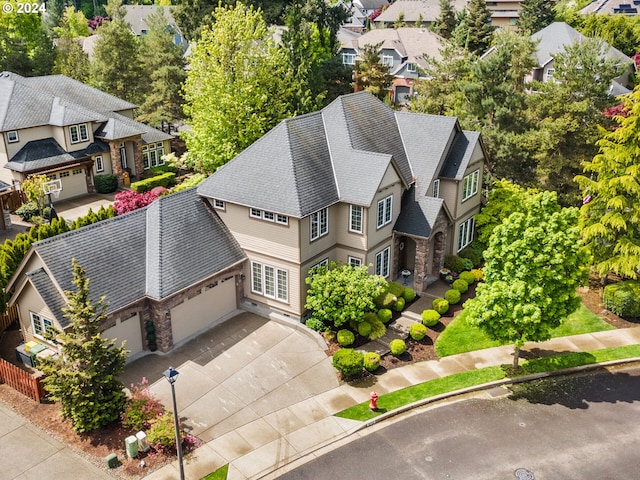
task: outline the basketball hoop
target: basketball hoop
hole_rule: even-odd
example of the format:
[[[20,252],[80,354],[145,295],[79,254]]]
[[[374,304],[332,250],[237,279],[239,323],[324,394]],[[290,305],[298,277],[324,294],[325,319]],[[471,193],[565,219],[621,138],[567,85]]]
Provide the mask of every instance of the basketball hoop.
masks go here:
[[[48,181],[43,183],[42,187],[45,194],[51,196],[52,194],[54,198],[58,198],[62,190],[62,181],[59,179],[53,179],[55,180]]]

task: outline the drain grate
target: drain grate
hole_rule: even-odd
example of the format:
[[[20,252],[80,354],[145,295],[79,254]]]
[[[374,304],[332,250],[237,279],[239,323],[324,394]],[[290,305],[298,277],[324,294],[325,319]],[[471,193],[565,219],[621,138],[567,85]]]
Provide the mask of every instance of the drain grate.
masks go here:
[[[524,468],[519,468],[515,470],[514,474],[516,479],[521,480],[535,480],[535,478],[532,472]]]

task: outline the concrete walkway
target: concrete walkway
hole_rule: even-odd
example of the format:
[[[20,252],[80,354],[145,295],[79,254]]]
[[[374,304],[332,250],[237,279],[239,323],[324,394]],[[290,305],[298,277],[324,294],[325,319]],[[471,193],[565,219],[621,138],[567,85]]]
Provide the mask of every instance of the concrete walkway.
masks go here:
[[[310,350],[298,349],[298,345],[309,345],[298,332],[289,333],[278,342],[279,348],[247,368],[246,358],[253,354],[244,341],[238,342],[204,366],[220,377],[217,386],[194,383],[193,378],[177,383],[180,416],[186,424],[190,424],[206,443],[185,459],[185,473],[188,480],[197,480],[229,463],[228,480],[265,479],[274,479],[300,462],[312,459],[334,448],[364,425],[360,422],[332,417],[335,413],[368,400],[372,389],[380,395],[423,382],[468,370],[512,363],[512,346],[497,347],[414,364],[395,369],[360,382],[339,385],[329,357],[321,358]],[[526,344],[523,349],[523,358],[529,353],[538,356],[550,356],[562,353],[592,350],[640,343],[640,327],[551,339],[547,342]],[[251,343],[266,337],[275,338],[288,331],[286,327],[269,322],[249,333]],[[178,478],[178,466],[175,462],[147,476],[147,480],[166,480]],[[276,388],[268,387],[273,379],[282,376],[284,364],[299,364],[298,376],[279,382]],[[165,379],[153,384],[153,391],[169,406],[169,389]],[[175,366],[193,376],[194,362]],[[211,427],[204,419],[217,416],[217,427]],[[303,387],[296,383],[296,377],[304,376]],[[202,389],[212,392],[219,391],[203,396]],[[284,360],[278,358],[277,351],[284,356]],[[231,392],[236,398],[224,397]]]

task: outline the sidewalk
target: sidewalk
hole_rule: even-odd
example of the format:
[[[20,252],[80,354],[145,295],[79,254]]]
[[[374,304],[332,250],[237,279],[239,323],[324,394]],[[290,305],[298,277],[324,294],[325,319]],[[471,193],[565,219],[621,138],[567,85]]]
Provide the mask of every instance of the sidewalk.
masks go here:
[[[401,367],[362,381],[342,385],[265,416],[258,415],[229,432],[211,440],[199,448],[184,461],[186,479],[197,480],[229,463],[228,480],[259,479],[274,479],[286,471],[329,451],[363,426],[362,422],[338,418],[333,415],[341,410],[369,400],[370,392],[374,390],[381,395],[423,382],[469,370],[511,363],[513,349],[510,345],[451,356],[435,361],[428,361]],[[594,350],[640,343],[640,327],[550,339],[546,342],[524,344],[523,357],[529,352],[538,356],[551,356],[563,353]],[[178,478],[177,461],[147,476],[147,480],[166,480]]]

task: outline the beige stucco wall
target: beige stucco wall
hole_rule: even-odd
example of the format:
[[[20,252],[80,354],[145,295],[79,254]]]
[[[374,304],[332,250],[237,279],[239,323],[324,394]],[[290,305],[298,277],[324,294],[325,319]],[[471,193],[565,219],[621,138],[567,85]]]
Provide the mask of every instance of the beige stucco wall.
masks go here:
[[[135,315],[126,319],[118,319],[115,326],[105,330],[102,334],[103,338],[116,339],[116,345],[119,346],[125,341],[125,348],[129,351],[128,358],[132,357],[143,350],[142,333],[142,328],[139,316],[136,313]]]
[[[63,149],[65,147],[64,140],[62,133],[62,128],[47,126],[39,126],[41,127],[36,127],[18,130],[18,135],[19,141],[14,143],[7,143],[7,154],[9,159],[11,158],[30,141],[39,140],[51,137],[55,138]]]
[[[369,222],[368,211],[368,207],[363,207],[362,233],[360,233],[349,231],[350,225],[350,204],[340,203],[334,209],[337,220],[337,243],[347,248],[362,249],[367,249],[367,238],[366,234]]]
[[[94,155],[91,157],[93,161],[93,168],[92,166],[93,175],[112,174],[113,172],[110,153],[104,153],[100,155]],[[99,173],[96,168],[96,164],[95,160],[97,156],[101,156],[103,160],[103,165],[104,169]]]
[[[50,343],[39,337],[35,337],[31,323],[30,311],[53,322],[54,328],[62,330],[61,326],[54,317],[53,313],[47,308],[42,299],[37,293],[31,284],[27,282],[25,286],[22,290],[18,299],[17,305],[24,341],[27,342],[35,340],[41,343],[49,345],[53,347]]]
[[[215,287],[211,288],[204,287],[201,293],[171,309],[171,319],[173,340],[175,344],[209,327],[218,320],[236,309],[236,298],[234,276],[224,281],[219,281]]]
[[[391,239],[393,227],[400,213],[402,189],[401,180],[392,164],[391,163],[388,167],[376,193],[370,207],[367,212],[367,245],[370,250],[377,247],[380,243]],[[378,201],[387,197],[393,195],[392,204],[392,221],[378,230],[377,226]]]
[[[303,271],[298,263],[291,262],[254,252],[246,252],[250,260],[245,263],[244,297],[258,304],[266,305],[272,308],[294,316],[300,316],[304,310],[304,299],[305,295],[302,294],[307,270]],[[267,265],[287,271],[288,283],[288,301],[284,301],[273,299],[251,291],[251,261]]]

